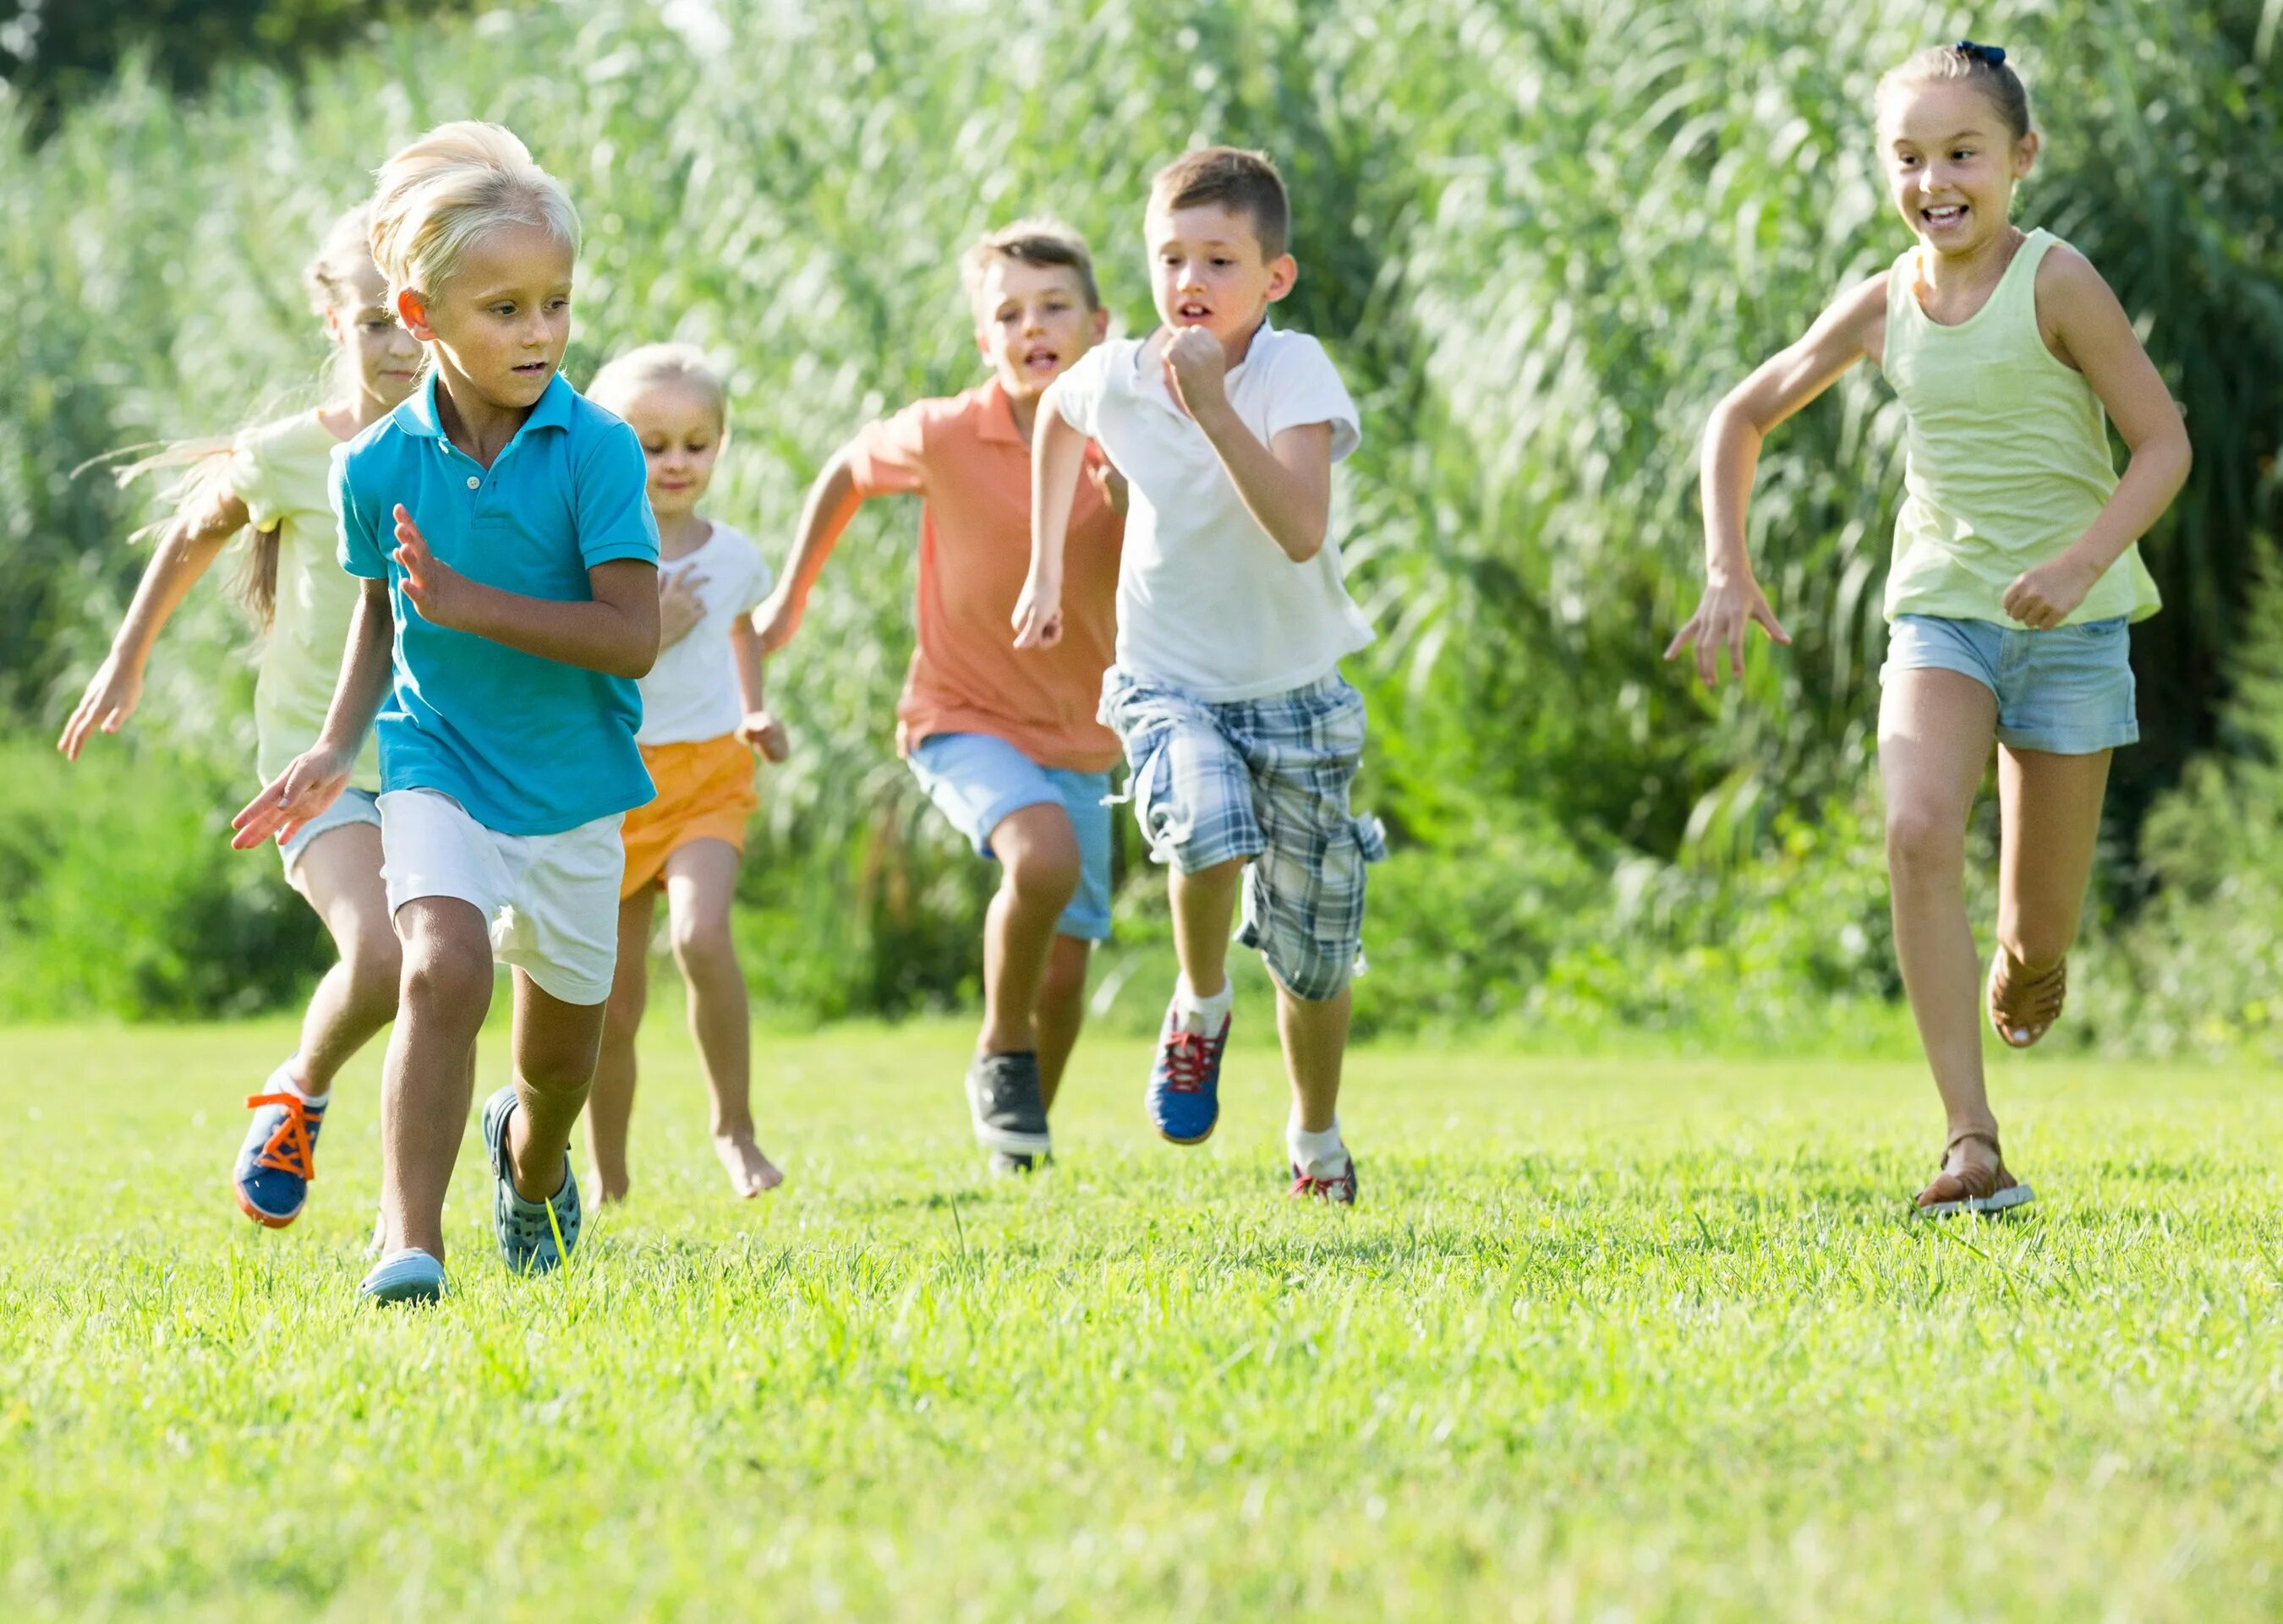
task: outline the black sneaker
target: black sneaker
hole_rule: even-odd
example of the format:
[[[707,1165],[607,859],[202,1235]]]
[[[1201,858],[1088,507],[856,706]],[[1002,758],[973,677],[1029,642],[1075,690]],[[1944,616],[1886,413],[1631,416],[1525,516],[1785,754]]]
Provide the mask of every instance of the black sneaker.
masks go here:
[[[1017,1157],[1041,1158],[1051,1147],[1035,1053],[1018,1052],[978,1055],[966,1073],[965,1086],[977,1141],[987,1149]]]

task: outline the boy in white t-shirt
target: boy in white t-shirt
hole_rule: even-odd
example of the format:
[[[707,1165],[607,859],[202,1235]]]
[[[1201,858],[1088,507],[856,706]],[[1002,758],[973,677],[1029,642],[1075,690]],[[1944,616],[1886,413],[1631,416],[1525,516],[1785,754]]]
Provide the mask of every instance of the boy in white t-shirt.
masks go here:
[[[1201,1143],[1217,1124],[1219,1074],[1234,1005],[1225,960],[1242,880],[1244,944],[1259,949],[1277,985],[1279,1027],[1295,1100],[1287,1135],[1294,1193],[1352,1204],[1357,1178],[1336,1116],[1368,864],[1385,853],[1376,822],[1352,814],[1347,799],[1366,733],[1362,699],[1339,675],[1339,660],[1371,641],[1369,624],[1346,592],[1329,526],[1332,467],[1360,442],[1355,407],[1318,342],[1268,325],[1267,310],[1296,280],[1283,183],[1266,154],[1217,147],[1185,154],[1154,180],[1144,221],[1159,328],[1147,338],[1098,346],[1049,387],[1036,431],[1032,573],[1015,615],[1017,647],[1051,646],[1061,635],[1064,544],[1087,439],[1096,440],[1131,487],[1120,580],[1116,664],[1106,676],[1101,717],[1121,735],[1132,770],[1135,812],[1157,861],[1168,863],[1180,973],[1147,1095],[1157,1131],[1173,1143]]]
[[[755,544],[739,532],[697,513],[726,434],[726,397],[721,380],[692,346],[656,343],[614,358],[590,384],[588,397],[632,425],[647,461],[647,495],[659,529],[661,652],[640,687],[643,715],[635,739],[658,795],[626,815],[616,966],[586,1118],[596,1179],[604,1202],[624,1199],[629,1189],[627,1147],[636,1077],[635,1038],[646,1004],[648,960],[657,895],[666,894],[674,954],[687,987],[688,1020],[710,1091],[713,1145],[735,1193],[750,1198],[777,1186],[783,1176],[757,1144],[750,1101],[750,1008],[729,919],[749,819],[756,808],[753,752],[780,762],[788,752],[784,730],[765,703],[761,643],[747,617],[772,589],[773,575]]]

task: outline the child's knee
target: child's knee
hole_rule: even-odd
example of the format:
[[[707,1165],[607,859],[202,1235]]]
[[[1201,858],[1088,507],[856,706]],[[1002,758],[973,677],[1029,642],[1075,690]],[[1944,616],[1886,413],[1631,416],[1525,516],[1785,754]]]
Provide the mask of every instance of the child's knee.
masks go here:
[[[670,924],[670,943],[675,960],[685,974],[717,972],[736,967],[734,942],[727,911],[707,908],[676,914]]]
[[[393,932],[384,930],[355,938],[347,944],[341,961],[347,974],[350,1000],[362,1008],[392,1008],[397,1001],[403,975],[404,957],[401,947]]]
[[[1890,806],[1886,821],[1886,848],[1890,872],[1924,874],[1952,866],[1962,866],[1965,833],[1962,822],[1945,810],[1903,803]]]
[[[1045,843],[1021,846],[1005,863],[1007,885],[1027,902],[1060,910],[1076,893],[1080,878],[1080,859],[1074,841],[1066,840],[1059,844]]]
[[[400,986],[402,1004],[427,1014],[451,1010],[471,1011],[479,1022],[491,1000],[493,963],[488,941],[479,936],[470,938],[456,933],[431,933],[418,936],[402,948]]]

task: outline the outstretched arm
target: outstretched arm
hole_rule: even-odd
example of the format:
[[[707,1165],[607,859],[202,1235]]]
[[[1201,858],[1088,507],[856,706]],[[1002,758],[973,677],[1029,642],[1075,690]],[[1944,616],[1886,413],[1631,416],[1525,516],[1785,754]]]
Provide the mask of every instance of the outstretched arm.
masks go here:
[[[648,674],[658,656],[661,629],[655,565],[646,559],[617,559],[594,565],[588,572],[593,597],[586,602],[549,600],[517,594],[474,581],[435,559],[404,506],[394,507],[396,548],[393,556],[405,572],[405,594],[425,619],[544,658],[632,680]]]
[[[1064,556],[1069,524],[1083,464],[1086,438],[1064,419],[1056,400],[1056,385],[1049,386],[1038,408],[1033,432],[1031,566],[1012,618],[1017,649],[1053,647],[1064,631],[1061,601]]]
[[[2185,483],[2193,458],[2182,417],[2115,294],[2092,265],[2072,248],[2051,251],[2038,267],[2036,294],[2040,320],[2101,400],[2130,452],[2128,465],[2100,514],[2080,539],[2059,556],[2015,578],[2002,601],[2006,613],[2031,628],[2049,629],[2063,624],[2110,566],[2161,517]]]
[[[74,761],[95,732],[115,733],[138,707],[148,657],[164,626],[195,582],[205,573],[231,536],[249,522],[247,506],[232,492],[220,489],[166,523],[108,654],[90,680],[59,737],[58,749]]]
[[[778,652],[792,640],[804,614],[808,595],[840,537],[865,500],[856,490],[849,446],[844,446],[827,461],[810,487],[799,521],[795,546],[783,580],[752,616],[764,652]]]
[[[1672,659],[1695,644],[1696,672],[1708,686],[1717,686],[1723,649],[1732,671],[1741,678],[1748,626],[1756,622],[1780,645],[1792,641],[1776,618],[1752,572],[1746,540],[1746,513],[1761,448],[1767,432],[1807,405],[1875,347],[1883,328],[1887,279],[1883,274],[1851,290],[1827,308],[1804,337],[1763,364],[1718,403],[1708,424],[1701,460],[1701,488],[1705,526],[1706,587],[1698,609],[1669,645],[1664,657]]]
[[[320,737],[233,818],[233,849],[248,849],[273,837],[281,843],[330,806],[347,785],[357,753],[389,687],[393,624],[386,582],[370,578],[362,582],[334,693]]]

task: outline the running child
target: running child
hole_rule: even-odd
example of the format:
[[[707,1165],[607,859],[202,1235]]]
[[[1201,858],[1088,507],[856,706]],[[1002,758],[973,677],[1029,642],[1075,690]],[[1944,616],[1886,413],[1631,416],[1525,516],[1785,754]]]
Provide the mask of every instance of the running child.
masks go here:
[[[1092,447],[1082,453],[1091,478],[1074,495],[1069,532],[1070,636],[1051,651],[1016,654],[1003,632],[1020,590],[1029,556],[1032,438],[1043,392],[1104,337],[1107,327],[1085,242],[1057,225],[1025,220],[983,237],[962,262],[978,349],[993,376],[954,398],[920,400],[861,431],[828,461],[810,491],[786,578],[755,618],[772,651],[791,640],[826,558],[866,499],[912,492],[923,496],[916,603],[917,644],[898,710],[897,744],[924,791],[980,856],[1001,862],[1003,877],[986,916],[984,944],[985,1019],[965,1082],[974,1130],[998,1172],[1028,1171],[1051,1151],[1048,1116],[1082,1024],[1090,948],[1110,934],[1112,836],[1108,772],[1118,758],[1118,740],[1094,718],[1103,672],[1112,659],[1122,489]]]
[[[1360,948],[1367,864],[1384,855],[1377,824],[1348,805],[1366,732],[1363,702],[1337,668],[1373,634],[1345,588],[1329,522],[1332,467],[1360,442],[1356,409],[1320,344],[1266,321],[1297,278],[1282,177],[1266,154],[1218,147],[1188,152],[1154,178],[1143,221],[1159,329],[1098,348],[1053,385],[1042,407],[1035,468],[1032,568],[1014,618],[1017,648],[1053,648],[1064,634],[1069,524],[1085,438],[1093,437],[1131,484],[1132,524],[1119,582],[1116,663],[1104,680],[1100,715],[1120,734],[1132,771],[1135,812],[1157,860],[1168,864],[1179,972],[1147,1092],[1154,1126],[1174,1144],[1201,1143],[1218,1122],[1218,1083],[1234,1005],[1226,957],[1242,882],[1244,944],[1260,950],[1277,987],[1278,1024],[1294,1100],[1286,1137],[1294,1194],[1352,1203],[1357,1177],[1336,1115]]]
[[[236,845],[294,834],[335,803],[378,711],[385,879],[403,959],[399,1014],[384,1066],[382,1256],[359,1290],[378,1302],[434,1299],[444,1288],[442,1207],[470,1106],[473,1047],[492,998],[495,956],[514,967],[514,1082],[491,1095],[481,1114],[500,1252],[516,1272],[551,1270],[577,1243],[582,1213],[567,1146],[593,1074],[615,957],[621,814],[652,796],[636,745],[638,688],[658,654],[657,532],[644,496],[645,462],[633,431],[561,378],[580,221],[565,192],[501,126],[461,121],[439,127],[399,152],[379,171],[370,231],[394,313],[427,353],[428,374],[413,396],[337,457],[333,482],[343,566],[363,583],[333,700],[319,738],[236,817]]]
[[[617,963],[587,1115],[588,1144],[603,1201],[627,1194],[627,1139],[636,1079],[635,1040],[647,998],[648,959],[656,897],[666,893],[673,950],[687,989],[687,1016],[710,1091],[713,1144],[736,1194],[750,1198],[778,1185],[783,1177],[757,1146],[750,1101],[750,1007],[729,921],[748,820],[756,807],[753,753],[782,762],[788,739],[764,697],[761,641],[748,617],[768,594],[773,578],[757,547],[738,531],[697,514],[726,435],[726,395],[721,381],[694,346],[658,343],[615,358],[589,383],[588,399],[620,416],[635,431],[648,463],[647,493],[660,535],[661,653],[641,687],[643,721],[635,737],[658,797],[627,814],[621,831],[627,862],[619,890]]]
[[[1981,995],[1998,1037],[2017,1049],[2038,1042],[2062,1011],[2066,953],[2076,940],[2113,749],[2139,738],[2127,626],[2160,607],[2135,546],[2185,483],[2192,454],[2179,415],[2113,291],[2083,255],[2042,229],[2023,232],[2009,222],[2013,197],[2039,150],[2024,88],[2000,49],[1964,42],[1921,52],[1887,74],[1877,89],[1876,128],[1890,201],[1917,240],[1886,272],[1842,294],[1798,341],[1761,366],[1714,410],[1703,452],[1708,581],[1701,605],[1668,649],[1668,658],[1694,644],[1700,677],[1717,682],[1722,649],[1740,673],[1749,625],[1788,643],[1746,555],[1746,509],[1763,438],[1866,356],[1882,368],[1906,412],[1906,473],[1884,607],[1890,629],[1878,729],[1897,958],[1948,1123],[1943,1163],[1914,1202],[1928,1216],[2006,1209],[2033,1199],[2006,1167],[1985,1088],[1976,1006],[1979,961],[1963,896],[1964,839],[1994,742],[2002,828],[1996,954]],[[2110,458],[2108,420],[2131,450],[2121,479]]]
[[[232,441],[181,447],[126,470],[129,477],[155,465],[189,463],[175,516],[158,526],[155,549],[111,649],[62,731],[58,747],[73,761],[96,733],[116,733],[137,709],[152,648],[176,607],[238,534],[252,530],[237,586],[238,597],[265,633],[254,697],[258,773],[264,782],[281,772],[321,731],[357,592],[336,564],[327,485],[331,451],[394,408],[413,388],[419,348],[388,311],[385,284],[367,246],[369,210],[362,206],[337,219],[303,274],[312,305],[332,346],[326,404],[242,432]],[[378,762],[369,745],[352,761],[345,789],[326,812],[301,824],[280,848],[286,878],[326,925],[339,959],[321,980],[303,1016],[299,1046],[246,1102],[254,1114],[231,1171],[235,1201],[250,1220],[280,1229],[300,1216],[315,1175],[314,1153],[337,1072],[396,1012],[400,957],[381,880]]]

